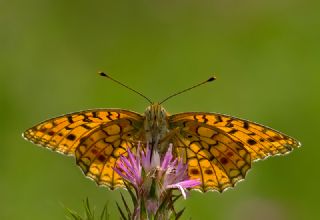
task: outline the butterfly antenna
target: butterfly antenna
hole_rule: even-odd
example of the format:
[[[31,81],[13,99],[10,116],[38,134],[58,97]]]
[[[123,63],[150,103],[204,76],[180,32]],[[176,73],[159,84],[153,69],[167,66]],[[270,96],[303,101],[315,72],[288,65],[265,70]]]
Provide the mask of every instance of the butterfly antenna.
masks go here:
[[[174,94],[173,94],[166,98],[162,101],[159,103],[161,104],[165,102],[173,97],[174,97],[185,92],[193,89],[209,82],[211,82],[217,79],[215,78],[217,77],[212,76],[214,77],[211,77],[207,80],[191,87],[183,90]]]
[[[99,72],[99,75],[107,78],[117,83],[118,84],[119,84],[130,90],[144,98],[151,104],[153,103],[150,99],[141,93],[137,91],[122,83],[117,80],[114,79],[107,74],[103,72]]]

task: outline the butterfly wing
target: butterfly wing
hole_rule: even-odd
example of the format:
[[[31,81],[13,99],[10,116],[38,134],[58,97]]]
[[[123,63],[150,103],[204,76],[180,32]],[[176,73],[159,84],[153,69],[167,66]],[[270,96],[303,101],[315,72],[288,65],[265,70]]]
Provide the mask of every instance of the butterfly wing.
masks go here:
[[[64,154],[75,155],[77,163],[86,175],[101,185],[105,185],[112,189],[119,187],[124,187],[123,182],[118,174],[113,170],[120,155],[126,155],[127,148],[134,148],[134,140],[139,140],[143,138],[141,131],[143,120],[143,116],[136,113],[124,110],[114,109],[100,109],[98,110],[91,110],[73,113],[47,120],[25,131],[22,135],[28,140],[39,145]]]
[[[225,115],[213,113],[183,113],[170,116],[169,121],[171,127],[181,127],[181,132],[177,134],[173,141],[177,147],[178,155],[184,155],[189,167],[188,171],[191,178],[200,178],[203,184],[201,189],[204,191],[211,190],[223,191],[226,187],[234,186],[235,183],[244,178],[246,173],[250,167],[251,161],[255,161],[273,155],[289,153],[292,149],[299,147],[300,143],[294,139],[272,129],[256,123]]]
[[[135,126],[139,126],[142,122],[144,117],[139,114],[129,111],[117,109],[97,109],[93,110],[90,110],[72,113],[61,116],[51,119],[45,121],[27,130],[23,133],[23,137],[28,140],[35,144],[39,145],[64,154],[73,155],[80,142],[81,138],[86,136],[93,130],[98,127],[111,121],[117,120],[125,118],[132,121]]]
[[[223,131],[231,138],[235,141],[242,145],[250,152],[252,160],[254,161],[268,157],[274,155],[285,154],[301,146],[300,142],[291,137],[280,132],[263,125],[238,118],[226,115],[215,113],[197,113],[192,112],[190,113],[185,113],[173,115],[170,118],[171,123],[175,123],[182,124],[186,120],[191,120],[208,125],[215,127]]]
[[[112,189],[119,187],[124,187],[123,180],[113,169],[121,155],[126,156],[129,147],[132,151],[137,145],[137,140],[143,140],[143,136],[140,128],[133,125],[131,120],[125,118],[109,122],[98,127],[81,139],[78,147],[75,152],[77,163],[81,168],[85,175],[96,181],[98,185],[104,185]]]
[[[234,141],[222,131],[215,128],[215,127],[188,120],[190,121],[185,121],[179,133],[177,133],[173,139],[173,146],[175,147],[177,154],[183,158],[188,163],[188,173],[191,179],[199,179],[202,183],[199,189],[204,192],[211,190],[216,190],[221,192],[225,189],[233,186],[240,180],[244,178],[251,165],[251,160],[250,153],[238,143]]]

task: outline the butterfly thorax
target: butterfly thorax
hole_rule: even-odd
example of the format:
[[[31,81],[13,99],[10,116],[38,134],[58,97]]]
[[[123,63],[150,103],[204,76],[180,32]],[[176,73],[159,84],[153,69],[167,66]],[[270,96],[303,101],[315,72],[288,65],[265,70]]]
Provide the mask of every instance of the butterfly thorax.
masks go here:
[[[167,144],[163,141],[169,131],[168,126],[168,122],[167,120],[168,114],[164,108],[160,105],[160,104],[156,103],[147,107],[145,111],[144,129],[145,133],[146,142],[152,145],[154,150],[155,149],[159,152],[164,152],[168,148]]]

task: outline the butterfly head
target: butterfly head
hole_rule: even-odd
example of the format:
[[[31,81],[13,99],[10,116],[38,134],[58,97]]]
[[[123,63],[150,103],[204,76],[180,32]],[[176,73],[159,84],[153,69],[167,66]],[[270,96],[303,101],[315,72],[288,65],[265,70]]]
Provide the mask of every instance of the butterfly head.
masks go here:
[[[167,123],[167,118],[168,114],[166,110],[158,103],[154,103],[152,104],[146,108],[145,113],[145,117],[148,122],[151,128],[152,127],[159,127]]]

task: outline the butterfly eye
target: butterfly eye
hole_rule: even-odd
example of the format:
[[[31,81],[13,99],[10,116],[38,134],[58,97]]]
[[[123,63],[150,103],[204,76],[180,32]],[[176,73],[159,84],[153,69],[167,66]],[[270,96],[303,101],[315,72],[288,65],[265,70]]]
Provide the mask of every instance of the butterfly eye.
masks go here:
[[[186,136],[189,138],[190,138],[194,137],[191,135]]]

